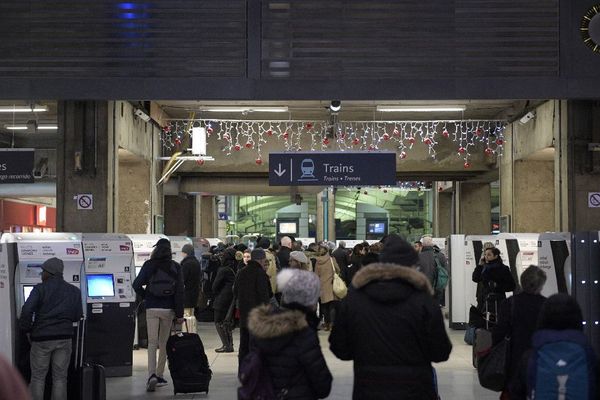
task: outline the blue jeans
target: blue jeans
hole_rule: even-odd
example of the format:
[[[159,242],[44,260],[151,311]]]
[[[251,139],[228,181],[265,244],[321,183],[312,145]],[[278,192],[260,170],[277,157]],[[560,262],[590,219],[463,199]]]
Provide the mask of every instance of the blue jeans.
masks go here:
[[[43,400],[46,377],[51,363],[52,367],[52,400],[67,400],[67,378],[72,350],[72,339],[65,339],[63,340],[56,340],[36,342],[32,342],[30,355],[31,371],[31,381],[30,388],[33,400]]]

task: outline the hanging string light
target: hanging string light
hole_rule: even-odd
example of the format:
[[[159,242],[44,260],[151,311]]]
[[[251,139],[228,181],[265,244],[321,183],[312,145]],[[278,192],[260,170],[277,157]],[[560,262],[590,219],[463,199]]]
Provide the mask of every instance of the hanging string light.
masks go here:
[[[222,144],[222,151],[228,156],[241,151],[251,151],[256,153],[256,162],[259,166],[263,161],[262,147],[269,142],[279,142],[287,152],[302,151],[302,143],[310,142],[310,151],[374,151],[396,147],[399,160],[410,158],[411,151],[417,146],[426,145],[430,158],[436,159],[438,146],[454,143],[457,157],[461,159],[465,168],[471,168],[471,157],[474,152],[481,151],[487,156],[502,155],[506,122],[502,120],[448,120],[416,121],[343,121],[332,127],[326,121],[270,120],[194,120],[205,127],[209,138],[213,138]],[[186,135],[191,135],[188,128],[190,120],[171,120],[161,131],[161,141],[165,149],[172,150],[181,144]]]

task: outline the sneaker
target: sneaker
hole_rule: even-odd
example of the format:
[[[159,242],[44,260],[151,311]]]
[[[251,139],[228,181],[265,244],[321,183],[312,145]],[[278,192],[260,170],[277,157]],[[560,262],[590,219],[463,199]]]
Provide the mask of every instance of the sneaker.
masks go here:
[[[168,384],[167,380],[160,376],[157,377],[157,382],[156,386],[158,387],[162,387],[168,385]]]
[[[147,392],[154,392],[158,382],[158,377],[154,374],[152,374],[148,380],[147,385]]]

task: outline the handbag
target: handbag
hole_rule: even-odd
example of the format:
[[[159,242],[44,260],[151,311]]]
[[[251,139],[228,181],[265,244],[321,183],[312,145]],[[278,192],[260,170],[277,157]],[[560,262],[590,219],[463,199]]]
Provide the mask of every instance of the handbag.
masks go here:
[[[343,299],[347,294],[348,290],[346,285],[345,283],[339,276],[336,272],[335,267],[333,263],[333,261],[330,257],[331,266],[332,264],[333,276],[333,292],[335,296],[339,299]]]
[[[510,338],[507,337],[495,346],[484,356],[479,358],[477,366],[479,381],[482,387],[498,392],[500,392],[505,388],[507,377],[508,362],[510,355]]]

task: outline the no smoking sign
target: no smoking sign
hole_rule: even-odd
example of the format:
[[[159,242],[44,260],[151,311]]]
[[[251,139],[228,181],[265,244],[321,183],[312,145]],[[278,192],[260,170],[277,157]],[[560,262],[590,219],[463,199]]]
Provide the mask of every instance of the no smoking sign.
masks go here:
[[[91,194],[78,194],[76,197],[77,205],[77,209],[80,210],[92,210],[93,208],[93,195]]]
[[[588,192],[588,207],[591,208],[600,208],[600,192]]]

